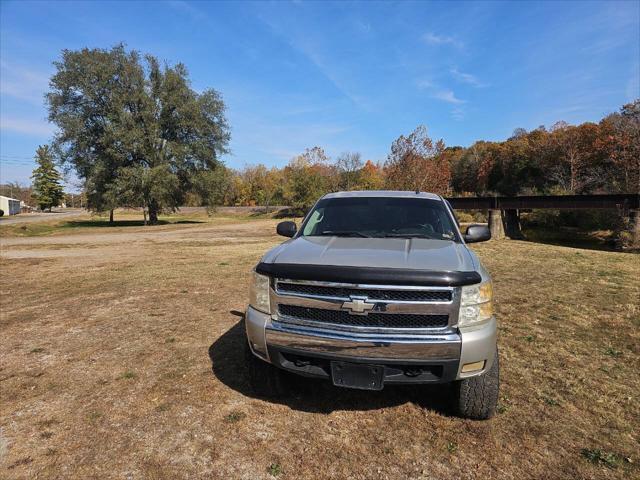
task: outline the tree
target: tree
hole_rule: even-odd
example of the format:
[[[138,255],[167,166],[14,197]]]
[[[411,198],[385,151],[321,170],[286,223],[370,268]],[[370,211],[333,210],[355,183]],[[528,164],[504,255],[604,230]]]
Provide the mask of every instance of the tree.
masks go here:
[[[315,147],[305,149],[305,151],[299,157],[303,159],[307,163],[310,165],[326,165],[330,163],[330,158],[326,154],[323,148],[317,146],[313,146]]]
[[[428,191],[436,193],[447,193],[450,189],[451,174],[449,164],[441,159],[440,155],[445,148],[443,140],[439,140],[434,143],[428,135],[426,126],[420,126],[407,137],[401,136],[393,142],[385,167],[387,184],[391,188],[405,190],[415,190]]]
[[[34,201],[32,188],[30,185],[22,186],[19,182],[15,181],[16,182],[9,182],[0,185],[0,195],[5,196],[11,198],[17,199],[26,204],[30,204]]]
[[[374,164],[371,160],[368,160],[358,173],[358,187],[363,190],[377,190],[383,188],[384,184],[384,173],[382,169],[379,165]]]
[[[340,175],[340,188],[346,190],[350,190],[356,186],[358,182],[359,171],[360,171],[363,165],[361,158],[361,154],[357,152],[344,152],[336,159],[336,166]]]
[[[269,170],[262,164],[257,164],[259,165],[246,167],[239,175],[241,178],[237,185],[242,193],[244,198],[239,199],[239,203],[243,205],[258,205],[265,206],[267,211],[273,203],[274,198],[282,197],[282,188],[283,176],[281,171],[275,167]]]
[[[527,130],[523,128],[519,127],[513,130],[512,136],[508,140],[519,139],[525,137],[527,134]]]
[[[595,151],[594,144],[598,135],[598,126],[592,123],[586,123],[579,126],[565,126],[554,130],[552,134],[552,143],[556,153],[551,170],[553,178],[558,185],[571,194],[584,193],[601,179],[602,175],[596,167],[594,155]]]
[[[42,145],[37,148],[35,160],[38,166],[33,172],[32,178],[33,180],[33,196],[41,210],[47,209],[50,211],[53,206],[58,206],[64,197],[63,187],[61,184],[61,177],[59,173],[56,169],[53,160],[53,155],[51,149],[48,145]]]
[[[640,193],[640,98],[623,106],[619,113],[612,114],[604,118],[599,125],[600,129],[599,136],[595,143],[596,147],[600,150],[610,168],[607,168],[609,182],[613,191],[624,193]]]
[[[311,207],[317,199],[331,190],[331,184],[333,181],[332,174],[335,170],[333,166],[327,165],[328,158],[320,147],[305,150],[304,153],[292,159],[283,171],[285,179],[284,186],[284,197],[286,202],[298,211],[303,213]]]
[[[281,171],[274,167],[267,171],[264,177],[261,192],[262,205],[266,207],[267,212],[269,212],[269,208],[273,205],[274,199],[281,199],[283,191],[283,176]]]
[[[224,114],[225,106],[219,93],[211,89],[199,93],[191,89],[185,65],[161,66],[159,60],[150,55],[143,56],[137,51],[127,52],[122,44],[109,50],[87,49],[76,51],[63,50],[61,61],[54,63],[57,71],[50,80],[51,91],[47,95],[49,119],[60,128],[55,138],[56,148],[63,163],[75,169],[79,177],[86,181],[89,208],[98,211],[109,210],[121,205],[142,207],[148,210],[150,223],[156,223],[159,212],[176,210],[184,201],[187,193],[198,190],[204,204],[221,199],[222,192],[209,190],[224,188],[228,175],[219,157],[226,152],[230,135]]]

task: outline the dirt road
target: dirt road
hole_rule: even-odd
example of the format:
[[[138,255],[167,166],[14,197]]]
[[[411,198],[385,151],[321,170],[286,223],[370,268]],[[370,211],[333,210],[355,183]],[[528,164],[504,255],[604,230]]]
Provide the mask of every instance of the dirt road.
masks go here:
[[[62,219],[66,219],[80,216],[86,213],[86,210],[82,209],[62,209],[51,212],[46,212],[28,213],[9,216],[5,215],[0,218],[0,225],[10,225],[22,223],[34,223]]]

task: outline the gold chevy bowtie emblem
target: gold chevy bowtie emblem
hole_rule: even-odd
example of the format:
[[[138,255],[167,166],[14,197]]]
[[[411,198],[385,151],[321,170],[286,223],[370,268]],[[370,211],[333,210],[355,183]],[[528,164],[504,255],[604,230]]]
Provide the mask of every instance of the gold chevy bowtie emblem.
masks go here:
[[[350,314],[361,315],[367,315],[375,306],[375,304],[366,302],[367,297],[350,297],[350,301],[344,302],[341,308],[348,311]]]

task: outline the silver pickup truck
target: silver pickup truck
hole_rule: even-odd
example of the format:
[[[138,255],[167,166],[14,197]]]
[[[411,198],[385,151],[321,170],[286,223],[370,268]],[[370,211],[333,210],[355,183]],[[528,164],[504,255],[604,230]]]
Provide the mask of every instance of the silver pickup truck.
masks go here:
[[[357,389],[380,390],[387,384],[451,383],[452,406],[460,416],[485,420],[493,415],[498,400],[499,370],[491,277],[466,244],[491,239],[487,226],[471,225],[462,235],[451,207],[446,200],[436,194],[401,191],[333,192],[321,198],[305,217],[299,230],[294,222],[280,222],[276,232],[290,239],[266,253],[254,270],[245,322],[247,338],[247,358],[251,387],[260,396],[280,396],[285,394],[289,373],[327,379],[337,386]]]

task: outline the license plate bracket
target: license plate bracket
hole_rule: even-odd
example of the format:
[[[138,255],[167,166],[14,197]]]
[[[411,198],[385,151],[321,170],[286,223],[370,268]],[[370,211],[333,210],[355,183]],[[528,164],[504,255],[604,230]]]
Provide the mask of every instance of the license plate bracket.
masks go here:
[[[383,386],[384,370],[384,366],[378,365],[350,363],[351,362],[333,361],[331,363],[332,380],[334,385],[349,388],[367,390],[382,390]]]

